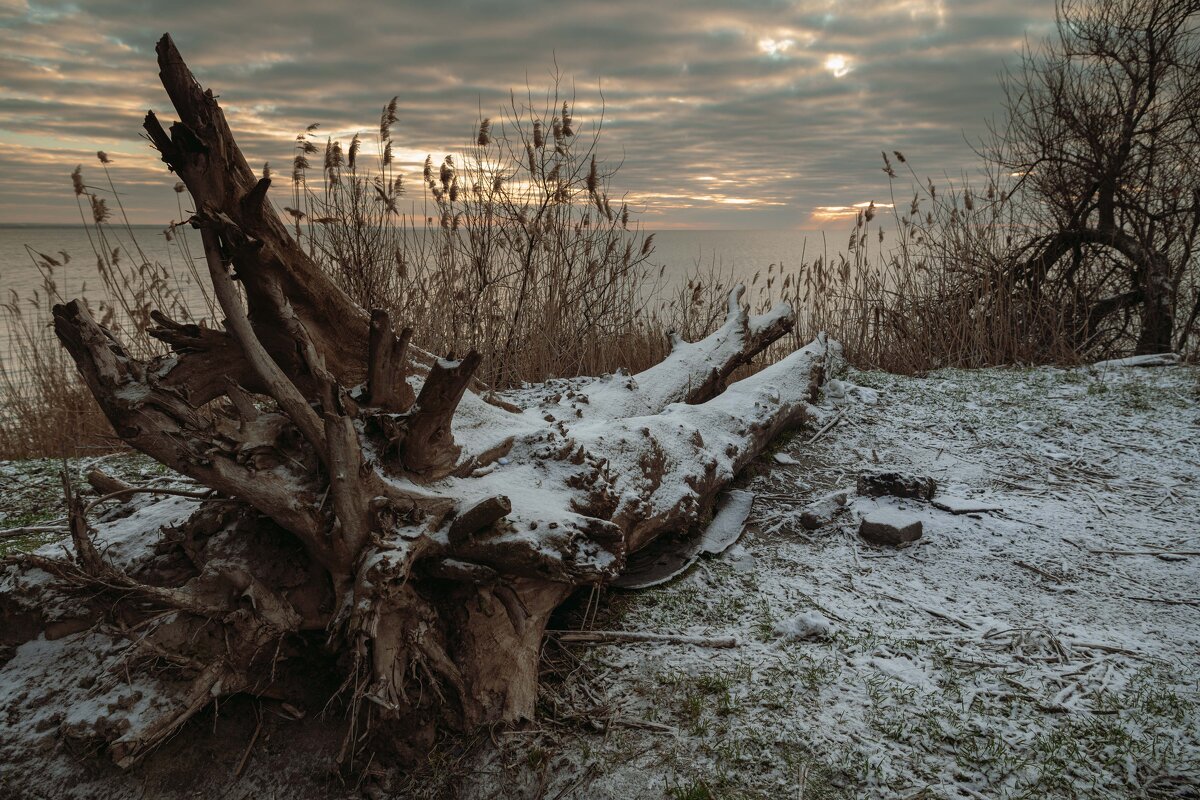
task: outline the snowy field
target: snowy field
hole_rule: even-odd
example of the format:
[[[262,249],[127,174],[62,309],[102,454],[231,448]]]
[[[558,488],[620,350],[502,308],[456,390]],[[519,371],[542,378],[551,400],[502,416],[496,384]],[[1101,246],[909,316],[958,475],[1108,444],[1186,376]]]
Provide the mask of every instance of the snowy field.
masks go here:
[[[532,797],[1049,798],[1200,797],[1200,371],[1189,369],[1038,370],[943,371],[922,379],[856,372],[850,379],[878,390],[877,404],[847,403],[841,423],[810,445],[811,431],[791,438],[744,483],[757,495],[749,528],[739,544],[668,585],[635,593],[608,593],[587,613],[590,627],[738,638],[733,649],[647,644],[547,646],[560,678],[546,685],[547,726],[501,735],[502,755],[439,768],[448,782],[472,773],[470,797],[503,797],[496,787],[520,785]],[[919,501],[854,498],[858,471],[879,466],[932,476],[941,485],[935,500],[969,499],[998,511],[956,515]],[[924,538],[903,550],[875,548],[857,537],[857,519],[881,503],[901,508],[924,521]],[[805,503],[843,487],[851,490],[850,509],[831,526],[809,532],[797,520]]]
[[[943,371],[921,379],[853,372],[846,378],[876,391],[850,393],[833,428],[800,431],[754,465],[738,484],[755,495],[747,530],[738,543],[663,586],[637,591],[607,590],[564,611],[556,626],[737,640],[733,648],[660,643],[562,644],[555,635],[546,644],[541,718],[525,729],[484,731],[468,741],[446,739],[419,773],[407,777],[375,770],[364,785],[377,797],[566,798],[1197,798],[1200,786],[1200,369],[1151,368]],[[349,787],[279,791],[292,723],[272,718],[244,776],[218,760],[189,780],[204,780],[202,796],[354,796]],[[6,505],[0,528],[55,516],[36,487],[53,494],[53,464],[0,465]],[[938,504],[854,495],[859,472],[884,468],[936,478]],[[921,519],[924,537],[903,549],[870,546],[857,535],[859,518],[883,505]],[[850,505],[832,524],[809,531],[798,520],[807,503],[844,488]],[[0,694],[15,689],[40,643],[30,642],[0,670]],[[110,773],[87,788],[106,796],[139,796],[138,776]],[[216,717],[195,721],[219,736]]]

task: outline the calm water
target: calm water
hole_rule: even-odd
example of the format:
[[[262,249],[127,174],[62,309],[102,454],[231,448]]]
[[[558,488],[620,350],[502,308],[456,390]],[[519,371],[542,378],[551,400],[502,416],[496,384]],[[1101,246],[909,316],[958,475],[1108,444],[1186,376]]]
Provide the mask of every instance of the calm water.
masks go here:
[[[803,257],[811,260],[821,249],[820,236],[790,231],[662,231],[655,234],[653,263],[665,266],[668,281],[682,276],[698,264],[705,268],[715,265],[748,281],[758,270],[765,274],[769,264],[782,264],[790,268],[798,267]],[[86,230],[80,226],[0,226],[0,292],[3,302],[9,302],[14,291],[24,308],[35,293],[44,299],[43,278],[27,251],[25,246],[64,262],[60,250],[69,253],[70,261],[55,269],[53,277],[58,294],[63,300],[85,295],[94,300],[103,296],[102,285],[95,269],[95,256]],[[175,242],[167,242],[159,226],[134,226],[137,242],[149,259],[167,266],[174,287],[195,310],[205,308],[199,289],[191,277],[186,254],[178,238],[185,237],[193,256],[203,257],[197,231],[178,229]],[[0,319],[0,363],[11,369],[12,335],[4,319]],[[131,249],[127,232],[112,228],[112,244]],[[207,270],[199,264],[202,276]]]

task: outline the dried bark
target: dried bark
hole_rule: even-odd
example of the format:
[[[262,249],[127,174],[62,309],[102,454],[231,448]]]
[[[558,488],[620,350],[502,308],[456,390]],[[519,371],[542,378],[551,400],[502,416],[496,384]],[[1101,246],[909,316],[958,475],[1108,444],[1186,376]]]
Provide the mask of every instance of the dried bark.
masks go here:
[[[265,199],[270,180],[253,178],[212,95],[195,82],[168,36],[157,46],[162,79],[182,119],[167,133],[152,113],[145,119],[150,138],[192,194],[214,288],[225,316],[224,331],[175,324],[160,316],[158,334],[176,352],[150,361],[137,360],[76,301],[54,307],[55,331],[119,436],[133,447],[216,492],[186,525],[164,532],[163,556],[133,569],[118,568],[93,546],[83,508],[72,509],[73,562],[34,557],[25,564],[110,600],[104,619],[137,633],[132,652],[169,666],[175,678],[162,714],[141,716],[104,741],[117,764],[130,766],[214,697],[234,692],[280,693],[301,637],[318,632],[335,655],[353,723],[340,755],[344,760],[367,741],[418,757],[439,724],[458,729],[530,718],[534,712],[541,641],[551,612],[577,587],[602,584],[619,576],[628,555],[667,531],[685,530],[701,519],[720,490],[782,430],[805,419],[822,383],[829,344],[823,338],[726,389],[730,374],[792,328],[788,306],[753,318],[740,306],[741,286],[731,294],[726,325],[699,343],[677,342],[664,362],[642,373],[563,381],[557,394],[536,387],[490,403],[473,390],[477,354],[421,368],[409,351],[410,330],[397,333],[387,312],[357,309],[295,244]]]

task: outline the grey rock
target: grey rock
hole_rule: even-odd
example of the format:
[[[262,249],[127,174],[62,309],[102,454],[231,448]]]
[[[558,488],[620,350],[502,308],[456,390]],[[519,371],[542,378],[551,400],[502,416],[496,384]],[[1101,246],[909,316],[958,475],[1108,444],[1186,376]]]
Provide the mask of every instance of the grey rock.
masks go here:
[[[888,495],[896,497],[926,500],[931,500],[937,489],[936,480],[928,476],[911,475],[893,471],[873,471],[860,474],[857,483],[857,491],[860,496],[877,497]]]
[[[862,519],[860,526],[860,535],[867,541],[877,545],[898,546],[910,543],[920,538],[923,533],[923,523],[913,516],[888,508],[883,508],[871,512]]]
[[[849,495],[848,491],[843,490],[832,493],[813,502],[804,507],[800,520],[803,527],[808,530],[815,530],[831,523],[836,516],[845,508]]]

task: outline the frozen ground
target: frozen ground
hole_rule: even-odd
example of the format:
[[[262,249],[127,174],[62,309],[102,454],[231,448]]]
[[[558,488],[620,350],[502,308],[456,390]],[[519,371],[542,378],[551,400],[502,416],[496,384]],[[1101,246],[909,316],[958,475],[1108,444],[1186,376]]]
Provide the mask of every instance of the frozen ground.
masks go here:
[[[739,648],[721,649],[642,644],[547,649],[561,680],[546,685],[547,724],[540,729],[499,735],[504,755],[471,759],[470,797],[503,797],[516,784],[540,797],[1039,798],[1200,797],[1200,372],[1185,368],[1046,370],[942,371],[922,380],[859,372],[850,379],[879,390],[878,404],[847,403],[842,423],[809,446],[804,432],[781,446],[782,459],[764,460],[747,484],[757,495],[750,528],[737,546],[666,586],[628,594],[608,593],[592,611],[575,610],[595,628],[739,637]],[[934,476],[941,486],[937,500],[971,500],[1001,511],[956,515],[916,501],[856,499],[835,525],[809,533],[797,523],[803,504],[834,489],[852,488],[859,470],[877,465]],[[904,550],[873,548],[856,535],[857,518],[881,503],[900,506],[924,521],[924,538]],[[443,780],[464,772],[442,765]]]
[[[540,720],[526,729],[485,731],[469,741],[445,740],[422,771],[407,777],[377,775],[387,797],[675,798],[1053,798],[1200,797],[1200,371],[1189,367],[1119,368],[1099,372],[1045,369],[940,372],[923,379],[854,372],[849,379],[879,391],[875,405],[851,392],[839,424],[809,444],[813,431],[801,432],[759,462],[741,484],[756,494],[748,529],[739,543],[718,557],[704,557],[685,575],[658,588],[585,597],[562,613],[557,626],[737,638],[738,647],[723,649],[647,643],[547,645]],[[176,784],[182,796],[271,796],[289,754],[290,723],[270,716],[257,749],[245,747],[255,726],[252,714],[237,729],[237,706],[223,716],[199,718],[193,732],[205,755],[188,762],[186,781],[151,759],[155,792]],[[836,489],[852,489],[859,471],[877,466],[934,476],[940,483],[937,501],[950,508],[995,507],[997,511],[956,514],[919,502],[855,498],[834,524],[809,532],[798,524],[803,505]],[[857,537],[857,519],[881,504],[900,508],[925,522],[922,540],[900,550],[874,548]],[[41,467],[0,465],[6,496],[23,498],[0,525],[54,522],[53,489],[31,489]],[[92,772],[94,791],[137,796],[138,777]],[[281,796],[340,796],[343,792],[290,786]],[[187,728],[160,761],[189,750]],[[321,748],[309,731],[304,758]]]

